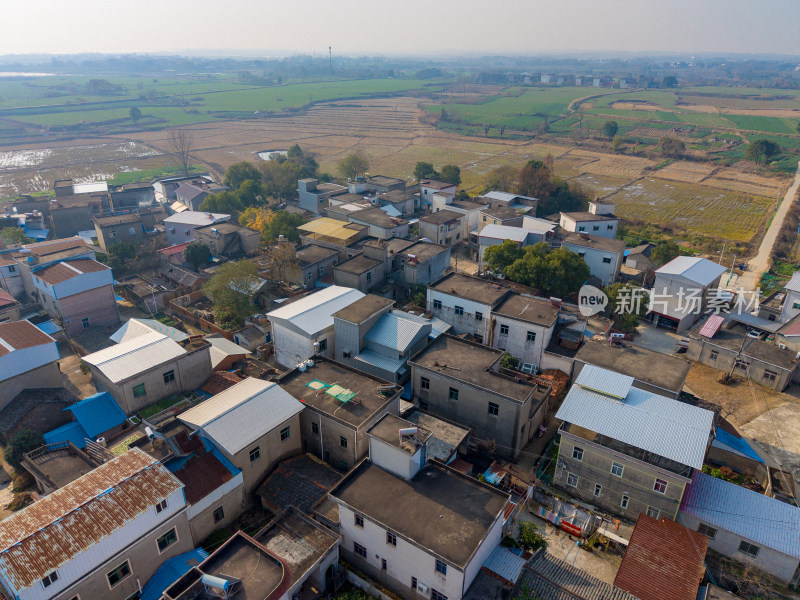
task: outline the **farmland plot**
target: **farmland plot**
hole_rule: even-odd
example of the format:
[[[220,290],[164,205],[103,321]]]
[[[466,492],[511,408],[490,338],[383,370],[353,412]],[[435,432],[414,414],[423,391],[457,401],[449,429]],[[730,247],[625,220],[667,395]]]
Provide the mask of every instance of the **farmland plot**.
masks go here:
[[[701,163],[685,161],[679,161],[671,163],[660,170],[653,172],[653,177],[661,179],[690,183],[698,183],[712,174],[717,167],[706,163]]]

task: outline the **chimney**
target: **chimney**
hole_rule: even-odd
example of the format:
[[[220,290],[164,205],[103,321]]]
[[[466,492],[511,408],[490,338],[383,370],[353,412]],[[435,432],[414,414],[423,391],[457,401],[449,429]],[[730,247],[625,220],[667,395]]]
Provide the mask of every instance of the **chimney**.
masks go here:
[[[554,297],[550,297],[549,299],[550,303],[552,306],[560,309],[562,304],[562,299]]]

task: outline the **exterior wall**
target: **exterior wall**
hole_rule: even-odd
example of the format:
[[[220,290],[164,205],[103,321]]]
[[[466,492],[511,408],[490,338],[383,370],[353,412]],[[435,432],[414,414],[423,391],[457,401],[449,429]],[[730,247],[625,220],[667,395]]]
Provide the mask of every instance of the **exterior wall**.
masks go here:
[[[334,268],[334,284],[338,286],[350,287],[366,293],[384,280],[386,276],[386,267],[385,263],[379,263],[367,271],[359,274],[346,271],[342,269]]]
[[[478,226],[478,230],[479,232],[487,225],[493,224],[507,226],[518,227],[522,227],[524,220],[524,215],[503,219],[498,219],[486,214],[481,213],[479,217]]]
[[[500,315],[493,315],[492,320],[492,333],[490,346],[508,352],[513,356],[519,359],[521,363],[529,363],[539,366],[542,361],[542,354],[549,343],[553,333],[554,327],[545,327],[540,325],[519,321]],[[535,340],[530,343],[527,339],[529,331],[535,334]],[[508,334],[502,336],[501,329],[504,324],[508,327]]]
[[[197,503],[188,507],[187,512],[193,542],[196,547],[216,529],[227,526],[234,522],[245,504],[245,497],[243,483],[243,477],[240,473]],[[214,521],[214,513],[219,508],[223,508],[224,518],[218,522]]]
[[[427,205],[432,205],[434,200],[434,195],[450,196],[452,198],[456,193],[456,186],[454,185],[442,190],[427,187],[423,183],[420,186],[420,208],[425,209]]]
[[[597,248],[592,248],[574,244],[565,241],[562,245],[577,254],[581,255],[589,268],[590,274],[596,277],[602,281],[604,285],[608,285],[614,282],[618,276],[622,262],[623,251],[617,253]],[[610,259],[610,263],[604,263],[602,259]],[[592,235],[598,235],[595,231]]]
[[[283,325],[277,321],[271,321],[273,341],[276,359],[279,365],[288,368],[293,368],[299,363],[317,354],[331,358],[334,356],[335,341],[333,327],[328,328],[313,338],[301,334]],[[313,344],[327,338],[327,349],[321,352],[317,351]]]
[[[781,323],[785,323],[792,319],[796,315],[800,314],[800,292],[792,290],[785,290],[786,295],[782,306],[779,320]]]
[[[688,528],[697,531],[701,523],[717,529],[716,537],[708,540],[709,548],[741,562],[748,562],[773,575],[786,583],[791,582],[798,567],[798,559],[769,548],[721,528],[714,523],[704,522],[689,514],[681,512],[678,521]],[[757,558],[737,551],[742,540],[752,543],[760,548]]]
[[[306,267],[297,270],[300,277],[293,280],[293,282],[299,285],[304,285],[311,288],[317,280],[326,275],[333,272],[333,268],[339,261],[339,255],[333,255],[329,257]]]
[[[18,375],[3,380],[0,384],[0,411],[4,408],[20,393],[26,389],[54,388],[63,387],[63,381],[58,362],[54,361],[31,369]],[[42,352],[42,347],[27,349],[28,350]],[[26,352],[29,358],[34,352]],[[58,353],[55,349],[56,359],[58,358]],[[24,350],[19,350],[15,352],[24,352]]]
[[[403,268],[405,284],[415,285],[418,284],[429,285],[442,277],[444,273],[450,266],[450,251],[448,250],[418,264],[413,264],[406,262]]]
[[[561,214],[560,222],[560,226],[569,232],[586,233],[600,237],[615,238],[619,220],[585,221],[575,221]]]
[[[87,272],[67,280],[54,285],[49,284],[37,276],[37,271],[33,271],[33,283],[35,288],[43,294],[53,299],[61,299],[76,294],[108,285],[112,285],[114,280],[111,269],[107,269],[101,271]],[[69,260],[64,262],[69,265]]]
[[[5,309],[0,309],[0,323],[10,321],[16,321],[20,320],[20,314],[19,305],[15,304]]]
[[[109,284],[96,288],[64,297],[57,300],[43,294],[41,295],[42,305],[51,317],[62,320],[64,330],[69,335],[76,335],[84,329],[83,318],[89,319],[89,325],[106,326],[119,323],[120,319],[113,286]]]
[[[0,266],[0,286],[13,296],[18,297],[22,295],[25,291],[24,283],[22,277],[21,268],[17,265]]]
[[[676,519],[684,490],[688,480],[678,475],[581,438],[562,431],[557,465],[564,464],[563,468],[557,467],[554,482],[555,486],[590,503],[601,507],[609,512],[635,521],[640,513],[646,513],[650,505],[660,511],[659,518]],[[667,481],[666,494],[661,494],[653,490],[656,478]],[[620,478],[611,474],[612,462],[623,464],[623,474]],[[569,472],[579,477],[577,487],[567,486],[567,479]],[[573,450],[576,446],[583,450],[582,462],[573,458]],[[622,495],[630,497],[627,509],[621,507]],[[600,496],[594,496],[595,484],[602,485]]]
[[[56,237],[61,238],[77,235],[78,231],[87,231],[94,228],[92,220],[94,206],[78,206],[59,208],[51,208],[50,214]]]
[[[188,523],[182,489],[167,497],[167,508],[158,514],[153,507],[63,565],[58,568],[59,580],[45,590],[40,582],[19,594],[19,600],[44,600],[48,599],[69,600],[77,594],[82,599],[125,600],[138,591],[138,582],[146,582],[165,560],[192,549],[193,545]],[[128,559],[131,573],[110,590],[106,574]],[[175,526],[178,540],[159,555],[156,539]]]
[[[419,238],[429,238],[434,244],[451,246],[459,242],[464,238],[463,233],[463,218],[450,223],[441,225],[423,220],[419,220]]]
[[[573,367],[573,359],[567,356],[561,355],[546,351],[544,351],[541,358],[540,369],[554,369],[559,370],[568,375],[571,374]]]
[[[424,466],[426,453],[423,451],[423,447],[418,448],[416,452],[413,456],[404,451],[377,438],[369,436],[369,452],[370,462],[395,475],[403,479],[408,480],[414,477],[419,470]]]
[[[467,334],[480,335],[485,342],[489,342],[490,329],[491,309],[489,305],[479,303],[449,295],[436,290],[427,289],[427,310],[432,312],[434,316],[453,326],[451,332],[456,335]],[[463,315],[456,315],[455,309],[456,305],[463,308]],[[433,303],[437,300],[441,302],[441,308],[435,308]],[[481,313],[482,317],[480,320],[476,319],[476,313]]]
[[[365,221],[361,221],[351,216],[349,222],[368,226],[368,235],[376,237],[380,239],[388,240],[394,237],[405,238],[409,236],[409,227],[408,223],[401,224],[393,227],[385,227],[372,224]]]
[[[195,229],[202,225],[196,224],[182,223],[171,221],[164,223],[165,231],[168,243],[168,245],[174,245],[194,241],[195,239]],[[225,219],[213,220],[203,225],[206,225],[229,220]]]
[[[492,526],[484,539],[467,565],[465,571],[465,577],[463,585],[465,595],[470,586],[493,551],[499,546],[503,536],[503,520],[502,515],[498,515],[497,519]]]
[[[135,221],[133,222],[110,226],[101,226],[95,222],[94,228],[97,235],[99,246],[105,251],[110,246],[119,243],[141,243],[147,236],[141,221]]]
[[[704,288],[682,277],[656,273],[655,280],[651,293],[655,295],[678,297],[683,294],[685,304],[692,302],[689,298],[692,289],[701,289],[699,299],[700,310],[696,310],[687,315],[679,314],[680,320],[678,327],[678,332],[682,332],[692,326],[704,312],[707,306],[711,290],[718,288],[722,275],[717,278]],[[663,301],[656,298],[652,309],[658,313],[667,314],[663,309]]]

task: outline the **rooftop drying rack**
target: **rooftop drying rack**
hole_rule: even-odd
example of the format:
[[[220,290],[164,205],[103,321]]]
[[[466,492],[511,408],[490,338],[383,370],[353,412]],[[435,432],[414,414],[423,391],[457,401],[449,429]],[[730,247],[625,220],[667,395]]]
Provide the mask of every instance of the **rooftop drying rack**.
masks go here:
[[[325,393],[332,396],[341,402],[346,403],[351,402],[355,403],[356,392],[354,392],[338,384],[328,384],[317,379],[315,379],[305,385],[308,387],[319,392],[324,390]]]

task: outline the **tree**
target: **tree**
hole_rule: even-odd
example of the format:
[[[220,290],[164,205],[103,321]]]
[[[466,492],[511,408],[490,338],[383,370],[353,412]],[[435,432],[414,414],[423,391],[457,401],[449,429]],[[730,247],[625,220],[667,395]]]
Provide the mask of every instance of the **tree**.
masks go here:
[[[649,296],[643,289],[622,283],[615,283],[605,288],[604,292],[609,299],[606,309],[607,315],[613,319],[618,329],[626,333],[634,331],[640,317],[646,314],[649,304]]]
[[[236,190],[241,186],[244,181],[249,180],[260,183],[262,178],[261,173],[252,163],[246,161],[242,161],[233,164],[227,169],[224,182],[231,190]]]
[[[23,244],[32,243],[34,240],[26,236],[23,229],[16,227],[7,227],[0,230],[0,239],[7,244]]]
[[[129,115],[132,120],[136,123],[140,120],[142,116],[142,112],[139,108],[134,106],[135,107],[130,107],[129,111]]]
[[[666,156],[676,158],[682,157],[685,153],[685,143],[681,140],[670,137],[662,137],[659,143],[660,151]]]
[[[44,445],[45,441],[43,435],[39,432],[28,429],[23,429],[16,434],[12,440],[6,447],[4,455],[5,459],[15,470],[20,468],[22,460],[25,454]]]
[[[677,86],[678,82],[677,78],[673,75],[668,75],[663,78],[662,83],[663,87],[671,88]]]
[[[486,182],[484,191],[488,192],[494,190],[498,191],[511,192],[517,189],[518,185],[517,180],[520,172],[510,165],[502,165],[491,170],[486,178]]]
[[[199,207],[200,211],[227,214],[231,214],[245,210],[241,202],[237,193],[230,191],[225,191],[214,194],[210,194],[204,198]]]
[[[193,145],[193,138],[191,132],[186,129],[181,128],[179,129],[171,129],[168,136],[167,141],[169,148],[179,163],[182,168],[184,175],[188,178],[189,172],[190,160],[190,156]]]
[[[602,127],[602,131],[603,135],[607,137],[610,140],[614,138],[618,131],[618,125],[616,121],[606,121]]]
[[[460,167],[453,165],[446,165],[442,167],[440,178],[441,177],[442,181],[457,185],[461,184],[461,176]]]
[[[183,256],[186,262],[190,263],[195,271],[197,271],[198,267],[208,263],[211,257],[210,248],[205,244],[198,242],[190,242],[184,249]]]
[[[273,216],[269,221],[262,235],[262,239],[267,243],[271,243],[277,240],[281,234],[290,241],[295,242],[299,241],[300,231],[296,228],[306,222],[302,215],[283,211],[272,212]]]
[[[542,161],[532,160],[525,165],[520,172],[518,178],[518,193],[522,195],[533,197],[546,201],[552,194],[555,188],[552,173]]]
[[[525,250],[512,240],[504,240],[501,244],[488,247],[484,253],[483,262],[485,266],[494,271],[502,273],[509,266],[524,256]]]
[[[285,281],[291,275],[293,279],[298,271],[299,265],[296,255],[294,244],[290,242],[271,245],[265,252],[261,260],[267,272],[272,279],[276,281]]]
[[[680,247],[675,242],[669,241],[663,241],[656,245],[651,252],[650,259],[655,266],[659,267],[679,256],[683,255],[684,253]]]
[[[518,259],[504,269],[503,274],[512,281],[539,289],[546,296],[563,297],[575,291],[590,278],[589,269],[583,258],[563,247],[551,251],[546,242],[540,242],[525,249],[523,257]]]
[[[369,171],[369,162],[367,156],[360,149],[349,154],[339,161],[337,165],[339,174],[344,178],[349,179],[354,179]]]
[[[501,369],[514,370],[519,366],[519,359],[507,352],[506,352],[500,357],[499,365]]]
[[[531,552],[540,549],[546,550],[548,543],[547,538],[542,535],[534,523],[528,522],[519,522],[517,541],[524,550]]]
[[[745,154],[745,159],[753,161],[760,165],[764,165],[772,157],[780,152],[780,146],[776,143],[772,141],[763,139],[759,139],[748,144]]]
[[[260,206],[265,203],[265,193],[264,188],[259,181],[248,179],[243,181],[236,191],[239,200],[243,207]]]
[[[612,151],[616,153],[617,152],[619,151],[620,147],[624,140],[623,140],[622,136],[616,135],[612,141],[611,146]]]
[[[258,231],[262,234],[262,238],[269,222],[273,217],[275,213],[263,207],[247,207],[239,218],[239,224],[245,227]]]
[[[414,171],[414,176],[418,181],[424,179],[431,178],[435,179],[440,177],[440,173],[436,172],[432,164],[432,163],[419,161],[421,162],[417,162]]]
[[[211,298],[216,324],[221,327],[231,329],[241,327],[244,323],[244,319],[253,313],[255,309],[253,302],[254,288],[259,281],[258,272],[258,267],[254,262],[247,260],[242,260],[235,262],[228,262],[221,265],[213,276],[203,287],[204,292]]]

